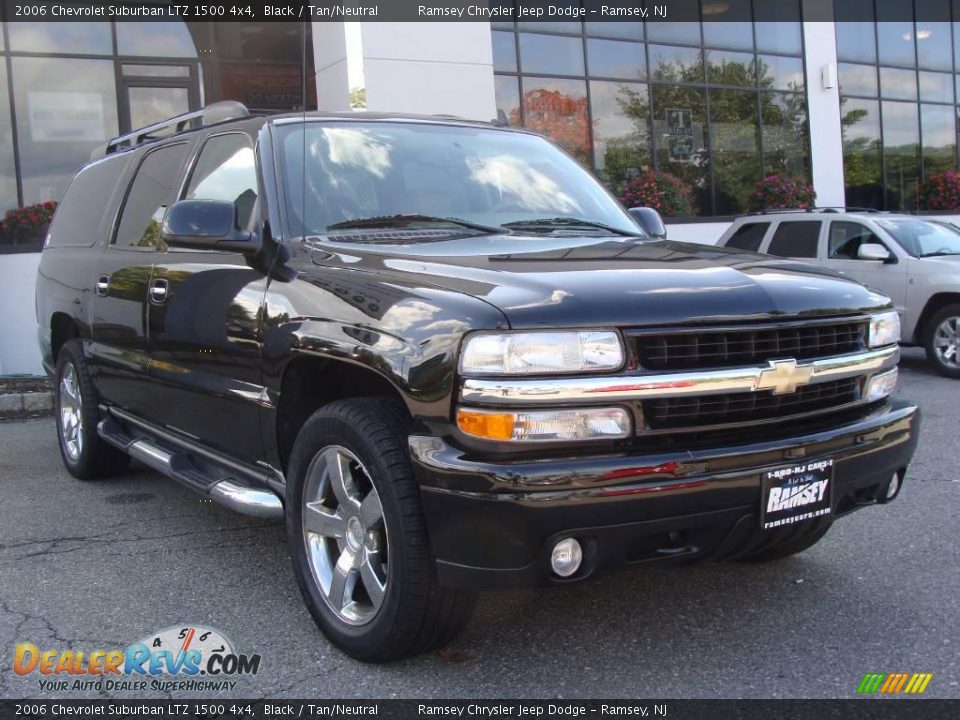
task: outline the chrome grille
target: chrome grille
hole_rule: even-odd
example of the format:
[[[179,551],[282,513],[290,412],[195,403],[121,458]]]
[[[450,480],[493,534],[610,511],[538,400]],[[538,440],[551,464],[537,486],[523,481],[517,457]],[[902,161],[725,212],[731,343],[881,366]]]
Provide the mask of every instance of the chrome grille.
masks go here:
[[[639,365],[644,369],[657,371],[699,369],[753,365],[773,359],[792,358],[801,361],[855,352],[865,348],[866,323],[862,321],[848,321],[835,323],[762,327],[709,329],[673,332],[636,334],[632,337]]]
[[[691,428],[747,422],[772,418],[785,419],[795,415],[838,408],[860,399],[860,379],[856,377],[799,387],[796,392],[784,395],[776,395],[769,393],[740,393],[695,397],[681,397],[650,400],[643,402],[644,419],[651,430],[665,430]]]

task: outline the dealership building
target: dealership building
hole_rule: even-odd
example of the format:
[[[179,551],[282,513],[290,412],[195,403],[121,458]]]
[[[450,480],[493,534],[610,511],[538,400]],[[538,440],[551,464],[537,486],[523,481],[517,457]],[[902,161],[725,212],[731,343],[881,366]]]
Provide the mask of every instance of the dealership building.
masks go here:
[[[692,190],[693,214],[669,224],[670,238],[714,243],[732,218],[743,211],[758,179],[778,172],[811,180],[819,205],[914,209],[918,182],[928,175],[957,167],[957,111],[960,98],[960,0],[669,0],[670,9],[682,7],[690,22],[569,20],[436,22],[114,22],[3,22],[0,37],[0,212],[56,199],[94,148],[120,133],[220,100],[238,100],[253,110],[354,109],[452,115],[479,120],[500,119],[550,135],[615,191],[648,169],[671,173]],[[0,235],[0,375],[41,372],[35,338],[33,282],[39,257],[37,237],[7,228]]]

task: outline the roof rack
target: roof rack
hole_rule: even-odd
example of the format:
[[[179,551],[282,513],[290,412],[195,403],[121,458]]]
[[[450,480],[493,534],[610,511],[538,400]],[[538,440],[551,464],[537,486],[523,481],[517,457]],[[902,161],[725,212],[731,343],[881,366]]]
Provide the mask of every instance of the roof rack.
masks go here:
[[[185,113],[139,129],[112,139],[105,144],[97,147],[91,154],[91,161],[108,155],[133,148],[145,143],[157,140],[170,135],[159,136],[156,134],[173,129],[171,134],[200,128],[250,116],[250,112],[242,103],[228,100],[210,104],[200,110]]]
[[[786,208],[778,209],[772,208],[748,213],[748,215],[755,216],[774,214],[793,213],[831,213],[854,212],[860,212],[872,214],[879,214],[885,212],[874,208],[835,206],[821,206],[812,208],[794,208],[790,209]]]

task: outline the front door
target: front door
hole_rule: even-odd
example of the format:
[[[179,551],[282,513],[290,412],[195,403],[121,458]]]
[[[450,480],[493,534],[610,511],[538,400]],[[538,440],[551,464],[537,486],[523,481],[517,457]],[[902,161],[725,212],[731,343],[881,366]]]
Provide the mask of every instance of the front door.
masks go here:
[[[245,256],[238,253],[168,248],[159,254],[152,278],[149,308],[150,362],[154,389],[163,399],[156,404],[160,423],[195,437],[215,449],[252,462],[263,457],[259,420],[260,408],[266,397],[261,381],[259,322],[267,277],[248,266]],[[183,198],[228,201],[234,203],[238,227],[256,230],[258,188],[252,140],[245,134],[234,132],[212,136],[204,143],[184,191]]]
[[[824,265],[854,280],[877,290],[891,298],[902,317],[905,308],[907,283],[907,264],[903,262],[887,262],[860,259],[858,255],[859,247],[863,244],[878,244],[884,246],[895,260],[896,256],[888,243],[879,238],[870,228],[858,222],[848,221],[832,221],[830,225],[824,250]]]

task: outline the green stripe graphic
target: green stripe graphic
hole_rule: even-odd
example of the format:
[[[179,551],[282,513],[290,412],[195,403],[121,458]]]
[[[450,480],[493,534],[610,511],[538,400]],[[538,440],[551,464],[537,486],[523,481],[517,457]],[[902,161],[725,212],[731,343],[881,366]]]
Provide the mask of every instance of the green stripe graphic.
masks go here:
[[[863,678],[856,692],[861,694],[874,693],[878,691],[886,677],[886,674],[872,673],[867,673]]]

